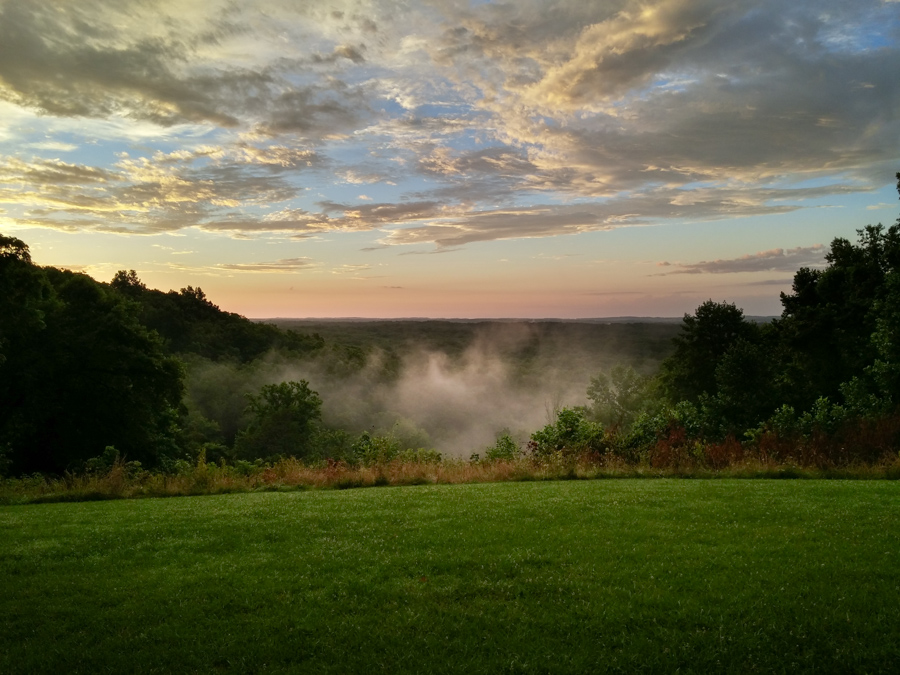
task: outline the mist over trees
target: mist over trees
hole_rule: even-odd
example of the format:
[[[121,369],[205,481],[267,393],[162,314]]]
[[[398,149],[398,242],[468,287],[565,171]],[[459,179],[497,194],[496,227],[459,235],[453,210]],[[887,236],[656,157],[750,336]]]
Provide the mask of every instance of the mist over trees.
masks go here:
[[[892,226],[870,225],[858,231],[857,242],[834,238],[821,269],[798,269],[790,293],[781,294],[782,316],[768,323],[752,322],[734,304],[709,300],[687,315],[664,353],[668,328],[606,327],[603,334],[637,342],[606,348],[602,364],[570,337],[580,332],[590,340],[586,325],[487,324],[475,327],[436,321],[409,324],[378,322],[354,328],[330,326],[340,337],[325,337],[258,322],[221,310],[197,287],[165,292],[147,288],[134,271],[119,271],[108,285],[73,272],[34,265],[26,243],[0,234],[0,471],[10,474],[77,472],[105,457],[122,456],[147,468],[169,471],[183,462],[273,462],[291,456],[308,463],[385,461],[402,456],[435,458],[435,451],[496,461],[520,457],[584,456],[597,462],[660,463],[699,461],[714,467],[750,454],[779,460],[819,463],[875,462],[897,454],[900,434],[900,221]],[[613,353],[626,362],[611,363]]]

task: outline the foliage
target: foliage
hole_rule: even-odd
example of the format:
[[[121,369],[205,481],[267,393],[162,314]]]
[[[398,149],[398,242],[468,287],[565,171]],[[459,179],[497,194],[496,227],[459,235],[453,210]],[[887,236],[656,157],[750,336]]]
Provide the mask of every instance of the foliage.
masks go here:
[[[248,405],[247,409],[252,419],[247,428],[239,433],[235,442],[235,457],[247,460],[276,457],[306,457],[314,454],[316,449],[313,443],[321,416],[322,401],[318,394],[310,389],[306,380],[264,385],[256,395],[247,394]]]
[[[158,337],[140,324],[136,304],[84,275],[32,265],[24,244],[9,244],[6,237],[0,267],[0,303],[11,302],[12,309],[3,320],[4,361],[0,367],[0,441],[10,448],[13,474],[37,471],[56,473],[78,467],[110,445],[120,449],[129,460],[150,464],[174,448],[175,423],[182,392],[182,371],[179,362],[165,354]]]
[[[126,462],[114,446],[107,446],[102,455],[87,460],[84,465],[86,474],[111,477],[133,481],[142,479],[146,474],[140,461],[130,461]]]
[[[779,389],[775,383],[775,368],[770,357],[771,351],[760,338],[756,342],[739,337],[724,353],[715,367],[716,394],[704,400],[704,407],[709,421],[718,420],[718,429],[713,434],[719,438],[729,434],[739,434],[770,414],[778,403]]]
[[[532,434],[528,446],[529,453],[534,457],[548,457],[555,453],[561,453],[567,455],[576,455],[582,453],[603,453],[609,448],[602,424],[588,420],[584,410],[580,408],[563,408],[557,413],[556,420]]]
[[[432,449],[403,447],[403,443],[392,434],[378,434],[374,435],[364,432],[353,442],[349,456],[353,461],[366,467],[381,466],[394,462],[407,463],[440,463],[442,459],[442,454]]]
[[[792,293],[780,295],[784,310],[780,319],[759,327],[745,320],[740,309],[729,303],[704,302],[693,315],[686,315],[681,335],[675,340],[675,352],[662,364],[660,381],[671,404],[684,400],[697,406],[702,438],[718,443],[733,435],[759,439],[763,429],[780,438],[788,436],[805,439],[830,437],[834,442],[852,428],[892,417],[900,398],[900,221],[893,226],[871,225],[857,231],[858,243],[835,237],[825,257],[825,269],[801,268],[794,276]],[[642,420],[635,434],[647,436],[647,420]]]
[[[790,348],[792,369],[796,372],[792,384],[804,397],[796,402],[803,407],[809,406],[820,396],[838,398],[842,384],[861,374],[879,355],[878,342],[870,338],[881,329],[883,337],[891,333],[889,325],[896,320],[891,309],[897,298],[896,283],[889,280],[900,271],[900,223],[885,229],[881,224],[858,230],[858,243],[854,245],[844,238],[835,238],[826,257],[829,266],[822,270],[801,269],[794,277],[793,292],[781,296],[784,309],[779,329],[783,342]]]
[[[223,311],[209,300],[201,288],[188,286],[178,291],[164,292],[147,288],[140,280],[134,270],[126,271],[118,271],[109,286],[139,304],[141,323],[161,336],[168,351],[179,354],[190,353],[214,360],[231,359],[246,363],[272,349],[278,349],[298,355],[305,355],[322,349],[324,342],[318,335],[303,335],[290,330],[282,331],[273,325],[251,321],[237,314]]]
[[[809,439],[816,435],[833,435],[840,431],[849,418],[848,410],[843,406],[834,403],[826,397],[819,397],[810,409],[799,414],[790,405],[782,405],[766,422],[763,427],[782,438],[801,439]]]
[[[6,476],[9,475],[13,461],[11,458],[12,450],[9,444],[0,445],[0,480]]]
[[[17,238],[0,235],[0,318],[0,369],[6,359],[6,353],[11,349],[18,349],[20,345],[27,342],[32,334],[43,329],[45,311],[51,303],[52,290],[47,281],[38,268],[32,264],[28,246]]]
[[[693,315],[685,314],[681,334],[674,339],[675,351],[661,366],[661,380],[664,390],[672,401],[686,400],[696,404],[704,393],[713,397],[718,391],[716,372],[724,356],[738,341],[755,342],[759,337],[759,329],[757,325],[745,319],[742,311],[732,303],[717,303],[710,300],[701,304]]]
[[[395,459],[401,451],[400,444],[394,437],[387,435],[371,435],[367,432],[363,432],[353,445],[352,449],[354,457],[364,465],[369,466],[386,463]]]
[[[655,383],[651,378],[638,374],[632,366],[616,364],[608,374],[600,373],[591,379],[586,396],[594,403],[590,414],[598,421],[610,427],[625,427],[632,423],[639,413],[651,410],[656,404],[653,388]]]
[[[900,403],[900,269],[890,271],[885,277],[884,297],[873,304],[873,313],[877,316],[875,332],[870,337],[876,356],[872,364],[865,369],[863,379],[868,385],[869,395],[869,406],[887,408]]]
[[[521,450],[518,443],[511,435],[508,431],[499,435],[493,445],[485,449],[485,458],[489,461],[504,461],[513,460],[521,454]]]

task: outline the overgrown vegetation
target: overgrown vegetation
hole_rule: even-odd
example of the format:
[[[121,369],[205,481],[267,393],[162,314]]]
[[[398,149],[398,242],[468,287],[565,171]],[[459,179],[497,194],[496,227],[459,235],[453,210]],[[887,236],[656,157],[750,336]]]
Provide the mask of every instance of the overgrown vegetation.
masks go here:
[[[134,272],[120,271],[108,285],[83,275],[34,265],[24,241],[0,236],[0,475],[22,478],[4,483],[7,493],[18,493],[23,485],[88,485],[114,473],[131,486],[117,494],[163,494],[184,475],[218,475],[225,484],[258,487],[250,477],[304,475],[305,479],[258,479],[262,485],[325,485],[403,482],[398,466],[406,461],[417,481],[440,482],[450,475],[591,475],[652,472],[677,473],[803,470],[893,475],[900,440],[900,221],[893,226],[871,225],[859,230],[856,244],[841,238],[832,241],[824,269],[801,269],[795,274],[792,293],[782,294],[782,317],[765,324],[750,320],[733,303],[708,301],[685,317],[671,351],[655,373],[625,363],[593,376],[578,405],[554,401],[542,428],[503,429],[492,446],[453,447],[451,453],[436,451],[431,433],[451,434],[460,421],[492,406],[497,387],[513,380],[522,391],[540,381],[538,333],[525,331],[515,341],[496,340],[516,365],[501,377],[493,362],[483,356],[468,366],[475,376],[449,381],[458,366],[443,352],[425,355],[418,371],[465,404],[454,417],[448,406],[432,405],[427,432],[416,418],[399,413],[390,388],[405,379],[407,409],[423,398],[396,351],[350,343],[328,344],[323,338],[250,321],[215,307],[198,287],[168,293],[147,289]],[[342,404],[325,413],[327,399],[303,377],[275,377],[296,370],[301,363],[327,387],[341,391]],[[424,326],[434,341],[446,328],[451,352],[464,359],[463,328]],[[483,379],[494,377],[494,389],[476,391]],[[387,340],[389,329],[381,325],[376,341]],[[473,471],[487,464],[513,468]],[[553,359],[565,359],[566,350],[556,349]]]

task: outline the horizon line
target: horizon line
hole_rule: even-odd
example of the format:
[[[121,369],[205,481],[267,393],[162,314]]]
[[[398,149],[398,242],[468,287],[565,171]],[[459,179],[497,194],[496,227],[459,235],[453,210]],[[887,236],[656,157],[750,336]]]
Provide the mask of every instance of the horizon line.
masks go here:
[[[285,316],[267,317],[246,317],[253,321],[332,321],[336,322],[399,321],[447,321],[470,322],[486,321],[505,322],[620,322],[628,321],[635,322],[659,322],[682,321],[685,314],[677,316],[648,316],[624,315],[605,317],[580,317],[574,318],[552,317],[431,317],[414,316],[394,317],[372,317],[352,316],[330,317],[289,317]],[[757,320],[772,320],[777,318],[781,315],[749,315],[745,314],[743,318]]]

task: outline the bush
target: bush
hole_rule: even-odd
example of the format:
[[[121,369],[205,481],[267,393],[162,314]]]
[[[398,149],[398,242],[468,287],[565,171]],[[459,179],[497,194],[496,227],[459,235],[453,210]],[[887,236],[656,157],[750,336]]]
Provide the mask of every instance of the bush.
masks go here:
[[[485,449],[485,458],[489,461],[505,460],[507,461],[512,460],[519,456],[521,452],[519,445],[508,432],[499,435],[494,445]]]
[[[528,446],[529,452],[536,457],[548,457],[556,453],[571,455],[606,452],[609,448],[602,424],[587,420],[583,408],[564,408],[559,411],[555,422],[532,434]]]
[[[369,466],[388,463],[399,456],[401,451],[400,443],[392,436],[373,436],[366,432],[362,433],[352,447],[354,457],[364,465]]]

